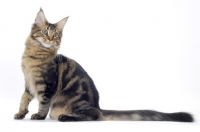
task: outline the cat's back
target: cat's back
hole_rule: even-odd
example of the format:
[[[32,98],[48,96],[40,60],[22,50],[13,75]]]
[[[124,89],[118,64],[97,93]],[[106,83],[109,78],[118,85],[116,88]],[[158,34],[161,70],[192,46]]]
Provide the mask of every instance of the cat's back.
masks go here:
[[[62,78],[60,78],[62,81],[64,86],[65,84],[66,83],[70,83],[68,82],[74,79],[77,80],[82,80],[82,79],[86,80],[91,81],[93,82],[89,75],[88,74],[79,63],[72,59],[65,56],[61,54],[57,54],[53,61],[55,64],[56,62],[58,72],[60,77],[62,76]]]
[[[77,62],[76,61],[61,54],[59,54],[55,57],[54,61],[57,65],[57,70],[59,75],[58,76],[58,80],[62,81],[60,83],[60,90],[62,90],[62,91],[66,89],[72,88],[72,89],[77,86],[80,85],[82,86],[83,90],[94,90],[91,92],[96,92],[96,88],[92,79],[81,65]]]
[[[57,65],[58,77],[58,84],[57,91],[53,98],[52,99],[51,103],[51,107],[53,107],[55,111],[60,108],[64,107],[70,111],[75,107],[82,105],[80,106],[87,104],[94,107],[99,108],[99,102],[98,104],[99,99],[99,95],[93,81],[86,71],[83,69],[81,65],[74,60],[59,54],[59,56],[58,54],[54,60],[54,61]]]

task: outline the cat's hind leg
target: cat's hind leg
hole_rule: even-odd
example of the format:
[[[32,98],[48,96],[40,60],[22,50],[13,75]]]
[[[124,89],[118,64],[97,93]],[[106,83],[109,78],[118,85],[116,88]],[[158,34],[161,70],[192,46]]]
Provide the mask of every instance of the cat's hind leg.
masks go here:
[[[72,112],[70,116],[63,114],[59,115],[58,120],[60,121],[64,121],[62,122],[67,121],[96,121],[101,120],[102,114],[100,110],[96,108],[90,107],[91,108],[79,109],[78,109]]]
[[[61,100],[63,101],[55,102],[52,101],[52,104],[50,106],[50,115],[49,113],[50,118],[55,119],[53,120],[58,120],[59,116],[62,115],[70,115],[71,111],[71,107],[68,105],[67,105],[64,103],[62,103],[67,101]]]

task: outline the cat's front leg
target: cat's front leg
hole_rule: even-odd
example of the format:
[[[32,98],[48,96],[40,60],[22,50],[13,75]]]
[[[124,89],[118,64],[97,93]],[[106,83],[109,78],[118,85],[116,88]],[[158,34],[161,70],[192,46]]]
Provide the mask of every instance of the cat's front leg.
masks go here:
[[[49,104],[51,103],[44,104],[43,105],[41,101],[39,104],[39,108],[38,113],[33,114],[31,117],[32,120],[44,120],[46,117],[48,113],[49,109]]]
[[[20,104],[19,112],[14,115],[14,119],[23,119],[28,112],[28,107],[29,103],[33,98],[33,96],[27,91],[25,91],[22,96]]]
[[[50,105],[51,94],[48,93],[48,91],[38,91],[38,95],[39,105],[38,113],[33,114],[31,117],[32,120],[41,120],[45,119],[48,113]]]

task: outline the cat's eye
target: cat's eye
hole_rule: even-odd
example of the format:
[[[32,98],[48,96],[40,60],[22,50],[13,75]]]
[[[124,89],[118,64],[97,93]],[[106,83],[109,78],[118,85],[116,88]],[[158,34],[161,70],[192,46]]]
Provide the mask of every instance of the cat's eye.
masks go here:
[[[49,34],[47,33],[49,32],[45,29],[41,32],[45,35]]]
[[[54,33],[54,38],[58,37],[58,33]]]

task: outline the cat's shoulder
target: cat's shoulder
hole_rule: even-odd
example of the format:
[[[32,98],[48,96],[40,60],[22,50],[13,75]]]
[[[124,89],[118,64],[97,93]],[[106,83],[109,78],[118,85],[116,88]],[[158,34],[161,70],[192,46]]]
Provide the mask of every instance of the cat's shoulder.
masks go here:
[[[78,63],[76,61],[62,54],[57,54],[54,58],[53,60],[56,64],[65,63]]]
[[[57,64],[63,63],[67,63],[70,59],[67,57],[61,54],[57,54],[54,58],[53,61]]]

